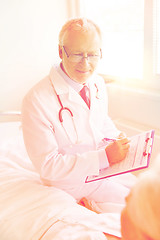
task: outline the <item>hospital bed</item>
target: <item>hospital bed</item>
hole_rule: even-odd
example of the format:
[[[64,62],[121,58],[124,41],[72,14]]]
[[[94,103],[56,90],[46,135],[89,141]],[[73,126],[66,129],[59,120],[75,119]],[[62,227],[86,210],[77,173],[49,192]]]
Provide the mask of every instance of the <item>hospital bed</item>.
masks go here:
[[[86,240],[116,239],[118,238],[103,234],[106,233],[120,237],[120,218],[119,213],[101,213],[99,214],[84,207],[78,204],[74,198],[68,194],[54,187],[50,187],[44,186],[40,179],[39,175],[35,170],[26,152],[23,140],[21,125],[21,112],[1,112],[0,115],[0,239],[3,240],[59,240]]]

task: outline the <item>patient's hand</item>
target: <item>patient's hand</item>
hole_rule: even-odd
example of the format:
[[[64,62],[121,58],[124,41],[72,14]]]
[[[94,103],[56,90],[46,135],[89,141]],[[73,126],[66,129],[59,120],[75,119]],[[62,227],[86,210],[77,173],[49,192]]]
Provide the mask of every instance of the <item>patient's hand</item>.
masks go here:
[[[90,210],[91,210],[97,213],[102,213],[102,211],[97,205],[94,200],[86,199],[88,198],[83,197],[78,203],[78,204],[83,206]]]

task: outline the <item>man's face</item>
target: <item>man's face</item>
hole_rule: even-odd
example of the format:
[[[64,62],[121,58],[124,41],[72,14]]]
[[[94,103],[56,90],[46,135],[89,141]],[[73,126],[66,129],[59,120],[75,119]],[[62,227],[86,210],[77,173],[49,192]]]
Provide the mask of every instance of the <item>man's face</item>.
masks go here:
[[[98,61],[88,61],[86,57],[90,55],[96,54],[100,55],[101,41],[99,36],[96,31],[90,30],[86,32],[78,32],[74,31],[65,34],[63,44],[63,48],[61,45],[60,50],[61,53],[60,56],[62,60],[63,69],[70,78],[77,82],[81,83],[85,83],[90,76],[92,75],[96,68],[98,63]],[[81,61],[77,62],[72,61],[71,62],[70,57],[66,57],[72,54],[76,54],[84,56],[83,57]]]

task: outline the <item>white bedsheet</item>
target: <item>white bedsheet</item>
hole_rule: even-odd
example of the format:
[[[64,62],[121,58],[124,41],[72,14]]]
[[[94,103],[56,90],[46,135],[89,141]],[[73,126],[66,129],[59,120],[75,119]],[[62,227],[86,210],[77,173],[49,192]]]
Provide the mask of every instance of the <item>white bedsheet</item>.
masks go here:
[[[41,182],[39,176],[36,172],[26,153],[21,130],[18,123],[16,126],[18,131],[10,139],[10,135],[4,138],[1,134],[0,141],[0,240],[49,240],[53,239],[60,240],[76,240],[80,239],[87,240],[102,240],[106,238],[103,232],[116,235],[120,237],[120,215],[117,213],[113,213],[97,214],[77,204],[74,198],[68,194],[56,188],[44,186]],[[0,128],[4,129],[4,125],[0,124]]]

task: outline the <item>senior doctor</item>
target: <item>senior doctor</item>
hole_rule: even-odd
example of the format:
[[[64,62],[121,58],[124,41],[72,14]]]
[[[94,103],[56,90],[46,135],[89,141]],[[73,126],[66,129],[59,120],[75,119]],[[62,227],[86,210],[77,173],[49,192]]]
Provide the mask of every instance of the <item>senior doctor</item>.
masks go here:
[[[130,173],[120,177],[114,177],[85,184],[86,176],[98,175],[101,169],[106,168],[110,165],[123,160],[127,153],[129,147],[128,140],[115,126],[109,117],[107,112],[108,106],[106,88],[105,84],[102,78],[96,74],[96,68],[102,56],[101,43],[101,34],[97,25],[89,20],[80,18],[68,21],[62,28],[59,35],[59,55],[61,60],[59,64],[52,67],[49,75],[42,80],[31,89],[24,98],[22,106],[22,126],[25,145],[29,156],[45,185],[58,187],[75,197],[78,202],[81,198],[85,197],[98,203],[103,203],[117,205],[123,205],[125,196],[129,193],[129,188],[128,184],[133,180]],[[114,142],[105,142],[103,138],[119,138]],[[107,211],[106,207],[101,211]]]

